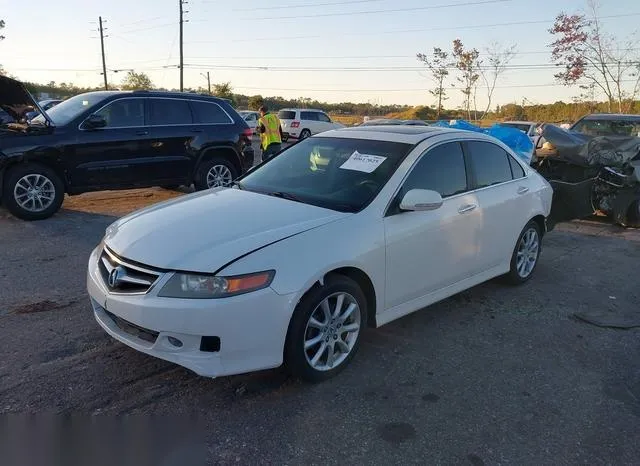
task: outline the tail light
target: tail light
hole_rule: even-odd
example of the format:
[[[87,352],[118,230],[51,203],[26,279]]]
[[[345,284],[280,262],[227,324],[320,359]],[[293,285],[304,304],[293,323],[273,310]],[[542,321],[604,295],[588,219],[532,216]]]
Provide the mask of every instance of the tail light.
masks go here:
[[[298,121],[293,121],[291,124],[291,128],[298,128],[300,126],[300,122]]]
[[[242,135],[250,139],[251,138],[253,134],[253,130],[250,128],[246,128],[245,130],[244,128]]]

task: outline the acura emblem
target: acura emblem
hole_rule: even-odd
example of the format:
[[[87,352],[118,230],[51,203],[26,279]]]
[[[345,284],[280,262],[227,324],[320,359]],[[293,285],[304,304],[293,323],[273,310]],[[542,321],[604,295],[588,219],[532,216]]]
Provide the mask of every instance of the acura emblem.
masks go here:
[[[120,281],[121,275],[123,275],[124,271],[120,266],[118,266],[111,270],[108,277],[108,285],[112,288],[116,288],[118,285]]]

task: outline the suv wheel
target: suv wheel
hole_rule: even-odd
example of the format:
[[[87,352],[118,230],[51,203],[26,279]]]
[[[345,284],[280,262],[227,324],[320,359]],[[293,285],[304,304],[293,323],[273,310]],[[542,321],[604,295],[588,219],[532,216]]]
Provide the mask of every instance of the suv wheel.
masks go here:
[[[215,157],[212,159],[201,163],[196,173],[195,184],[196,190],[203,190],[213,188],[230,186],[238,175],[236,167],[227,159],[220,157]]]
[[[300,135],[299,139],[302,140],[307,138],[311,136],[311,134],[310,130],[306,129],[304,129],[300,134]]]
[[[2,194],[3,202],[8,210],[16,217],[27,221],[47,219],[59,210],[64,199],[64,184],[58,175],[50,168],[42,165],[29,163],[23,165],[19,165],[9,170],[6,175]]]

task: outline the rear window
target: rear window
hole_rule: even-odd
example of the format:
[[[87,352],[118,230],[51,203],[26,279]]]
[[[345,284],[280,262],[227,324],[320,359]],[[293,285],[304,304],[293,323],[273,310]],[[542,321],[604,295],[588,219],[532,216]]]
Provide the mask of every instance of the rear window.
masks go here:
[[[294,111],[284,111],[284,110],[278,112],[278,118],[282,120],[294,120],[296,116],[296,112]]]
[[[501,148],[493,143],[477,141],[468,141],[467,146],[470,154],[470,161],[476,176],[476,187],[481,188],[490,186],[512,180],[513,177],[508,154]]]
[[[149,100],[151,104],[150,117],[150,124],[155,126],[174,125],[192,124],[193,122],[192,114],[187,101],[179,99],[172,99],[154,98]]]
[[[234,122],[231,119],[219,105],[211,102],[197,101],[191,101],[190,103],[192,108],[196,123],[207,124],[230,124]]]

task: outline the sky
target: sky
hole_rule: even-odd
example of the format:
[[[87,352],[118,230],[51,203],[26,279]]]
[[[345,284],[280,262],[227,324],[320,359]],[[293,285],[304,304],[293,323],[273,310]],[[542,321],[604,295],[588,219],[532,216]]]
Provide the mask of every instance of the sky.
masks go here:
[[[531,70],[531,65],[549,65],[549,30],[556,15],[563,11],[571,13],[585,11],[585,0],[247,0],[240,2],[225,0],[188,0],[185,8],[184,43],[185,87],[206,87],[206,72],[210,73],[212,83],[230,82],[235,92],[250,95],[304,97],[331,102],[365,102],[386,104],[433,105],[435,99],[427,92],[434,84],[415,56],[418,52],[429,53],[434,46],[450,50],[453,39],[460,38],[466,47],[478,49],[482,53],[493,43],[516,46],[517,53],[510,66],[523,65],[530,69],[510,69],[499,79],[493,104],[551,103],[559,100],[570,101],[580,90],[554,85],[554,70],[550,68]],[[98,16],[105,20],[105,50],[109,82],[120,82],[128,69],[147,73],[157,87],[179,88],[179,53],[178,0],[109,0],[104,2],[83,0],[33,1],[17,4],[8,0],[0,0],[0,18],[5,20],[4,41],[0,42],[0,62],[7,72],[22,80],[43,83],[51,81],[97,86],[102,84]],[[640,16],[640,2],[636,0],[601,0],[600,16],[617,16],[601,20],[605,30],[623,39],[635,34]],[[452,109],[462,103],[462,93],[450,88],[445,106]],[[481,95],[478,107],[486,100]]]

